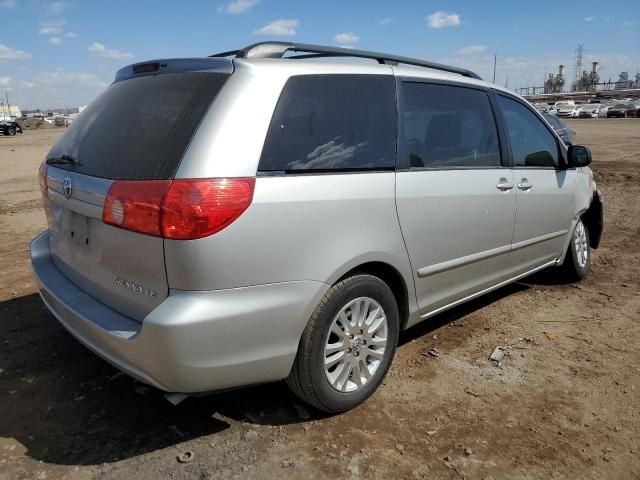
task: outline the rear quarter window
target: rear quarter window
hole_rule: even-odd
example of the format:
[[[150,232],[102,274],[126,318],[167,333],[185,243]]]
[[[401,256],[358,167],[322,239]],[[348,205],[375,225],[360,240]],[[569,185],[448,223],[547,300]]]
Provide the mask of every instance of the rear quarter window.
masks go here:
[[[51,150],[48,157],[58,157],[64,154],[74,156],[80,163],[75,165],[59,164],[55,166],[79,173],[103,178],[136,180],[173,178],[188,144],[204,115],[229,76],[228,74],[185,72],[143,76],[113,83],[82,112]]]
[[[392,76],[372,75],[303,75],[291,77],[285,85],[275,110],[261,157],[258,170],[262,172],[309,172],[390,169],[395,167],[396,118],[395,82]]]

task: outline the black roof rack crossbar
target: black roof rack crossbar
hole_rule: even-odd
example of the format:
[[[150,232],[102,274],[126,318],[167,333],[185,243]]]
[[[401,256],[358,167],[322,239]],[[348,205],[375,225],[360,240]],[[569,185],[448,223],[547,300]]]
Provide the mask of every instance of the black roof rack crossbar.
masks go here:
[[[366,58],[378,61],[378,63],[391,65],[404,64],[429,68],[457,74],[467,77],[482,80],[480,76],[469,70],[413,58],[355,49],[296,43],[275,41],[257,43],[236,51],[232,51],[211,55],[211,57],[225,57],[233,55],[237,58],[283,58],[287,52],[306,52],[306,54],[288,57],[294,59],[329,57],[351,57]]]

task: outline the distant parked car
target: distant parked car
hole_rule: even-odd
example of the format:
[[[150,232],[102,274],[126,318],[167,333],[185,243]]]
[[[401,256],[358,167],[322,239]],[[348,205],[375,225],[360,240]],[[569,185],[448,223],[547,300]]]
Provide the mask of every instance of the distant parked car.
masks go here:
[[[567,146],[573,144],[575,141],[575,134],[576,132],[572,129],[563,121],[561,119],[547,113],[543,113],[542,115],[549,124]]]
[[[13,136],[17,133],[23,134],[23,131],[19,124],[13,121],[0,121],[0,133],[6,136]]]
[[[574,104],[562,104],[557,106],[557,112],[555,116],[568,118],[577,116],[576,115],[576,109],[579,107]]]
[[[623,103],[619,103],[608,109],[607,114],[607,118],[615,117],[620,118],[631,117],[635,117],[638,109],[635,104],[629,103],[625,104]]]
[[[585,105],[576,105],[572,116],[573,118],[577,118],[581,115],[580,114],[585,107]]]
[[[534,107],[539,113],[544,114],[542,113],[547,113],[551,115],[556,115],[557,111],[555,104],[539,103],[535,103],[537,104],[533,104]]]
[[[534,103],[536,104],[532,104],[535,109],[541,113],[545,112],[548,106],[547,104],[541,103]]]
[[[68,117],[61,116],[60,117],[56,117],[54,121],[54,125],[60,127],[64,127],[68,126],[71,122],[66,118]]]
[[[583,106],[579,113],[579,118],[596,118],[606,116],[606,112],[608,108],[604,105],[600,104],[588,104]],[[604,113],[600,112],[604,111]]]
[[[601,107],[598,113],[598,117],[601,118],[606,118],[609,107],[609,105],[601,105]]]

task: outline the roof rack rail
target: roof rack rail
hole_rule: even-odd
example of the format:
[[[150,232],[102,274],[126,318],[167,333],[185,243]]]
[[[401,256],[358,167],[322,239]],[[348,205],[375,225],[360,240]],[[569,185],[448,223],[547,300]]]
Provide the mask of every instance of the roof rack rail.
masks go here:
[[[480,76],[469,70],[413,58],[355,49],[325,46],[309,44],[273,41],[253,44],[239,50],[229,51],[211,55],[209,57],[225,57],[232,56],[245,59],[256,58],[283,58],[287,52],[306,52],[306,54],[287,57],[293,59],[300,59],[330,57],[351,57],[366,58],[374,60],[381,64],[387,64],[391,65],[404,64],[429,68],[457,74],[467,77],[482,80]]]

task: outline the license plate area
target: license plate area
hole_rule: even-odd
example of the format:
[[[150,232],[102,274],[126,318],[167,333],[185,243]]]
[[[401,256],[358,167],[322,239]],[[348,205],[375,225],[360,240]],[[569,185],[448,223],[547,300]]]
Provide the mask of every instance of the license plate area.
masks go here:
[[[69,240],[79,246],[89,246],[89,218],[76,212],[68,210],[65,210],[62,217],[62,235]]]

